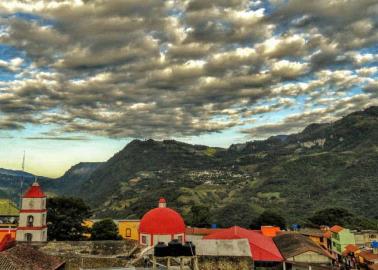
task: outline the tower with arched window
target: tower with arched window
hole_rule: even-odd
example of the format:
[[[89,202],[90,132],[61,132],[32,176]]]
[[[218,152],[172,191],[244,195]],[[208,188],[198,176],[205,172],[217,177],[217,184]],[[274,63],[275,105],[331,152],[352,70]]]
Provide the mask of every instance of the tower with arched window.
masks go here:
[[[16,236],[16,240],[22,242],[42,242],[47,241],[47,230],[46,219],[47,215],[46,202],[46,197],[37,181],[35,181],[29,189],[25,193],[22,197],[22,201],[19,220],[19,224],[17,230]]]

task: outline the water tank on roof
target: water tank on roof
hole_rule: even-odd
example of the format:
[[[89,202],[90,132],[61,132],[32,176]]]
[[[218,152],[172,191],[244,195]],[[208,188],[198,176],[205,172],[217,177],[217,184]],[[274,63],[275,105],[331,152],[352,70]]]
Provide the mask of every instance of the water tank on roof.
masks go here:
[[[169,256],[169,250],[167,245],[163,242],[159,242],[154,248],[154,255],[157,257],[165,257]]]
[[[378,248],[378,241],[374,241],[371,243],[371,247],[374,248]]]
[[[196,249],[195,245],[191,242],[186,242],[183,247],[183,251],[182,253],[183,255],[181,256],[195,256],[196,254]]]
[[[174,239],[168,243],[169,255],[170,256],[174,257],[183,256],[183,245],[176,239]]]

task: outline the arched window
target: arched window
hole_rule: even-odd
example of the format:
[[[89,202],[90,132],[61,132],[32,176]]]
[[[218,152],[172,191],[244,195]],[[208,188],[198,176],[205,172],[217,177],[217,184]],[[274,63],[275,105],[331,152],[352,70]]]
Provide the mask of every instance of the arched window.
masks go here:
[[[26,233],[24,236],[24,241],[30,243],[32,240],[33,235],[30,233]]]
[[[34,219],[34,217],[30,215],[30,216],[27,217],[27,226],[29,227],[33,227]]]

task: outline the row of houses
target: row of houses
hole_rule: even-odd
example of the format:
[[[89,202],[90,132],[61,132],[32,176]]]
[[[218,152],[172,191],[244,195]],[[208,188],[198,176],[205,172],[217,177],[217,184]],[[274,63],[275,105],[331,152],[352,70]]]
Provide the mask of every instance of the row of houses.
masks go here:
[[[191,255],[203,258],[229,258],[222,263],[222,267],[218,266],[213,269],[226,269],[227,262],[241,261],[237,269],[290,269],[294,270],[315,269],[340,269],[344,267],[350,269],[363,268],[377,270],[378,258],[378,232],[370,230],[362,231],[353,231],[337,225],[332,227],[310,228],[291,231],[282,231],[278,227],[266,225],[257,230],[252,230],[235,226],[228,228],[193,228],[186,226],[183,218],[179,213],[168,207],[165,199],[161,197],[157,207],[147,212],[141,220],[115,220],[118,226],[119,234],[125,239],[135,241],[141,247],[140,258],[148,258],[153,261],[156,246],[164,247],[164,245],[189,243],[196,247],[196,252]],[[46,237],[42,237],[46,231],[46,197],[37,183],[34,183],[32,187],[23,195],[21,214],[16,214],[17,210],[10,202],[0,202],[0,242],[7,240],[2,246],[7,247],[10,238],[28,242],[46,242]],[[91,227],[97,220],[86,220],[84,226]],[[14,253],[19,250],[13,248]],[[37,220],[43,222],[37,224]],[[6,259],[12,256],[5,256]],[[63,266],[59,265],[59,270]]]

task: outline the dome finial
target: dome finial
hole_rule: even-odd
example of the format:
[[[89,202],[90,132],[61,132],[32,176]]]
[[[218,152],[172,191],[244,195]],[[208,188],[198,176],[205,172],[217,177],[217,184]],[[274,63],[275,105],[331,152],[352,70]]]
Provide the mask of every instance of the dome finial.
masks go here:
[[[161,208],[166,208],[167,204],[165,198],[161,197],[159,200],[158,207]]]

